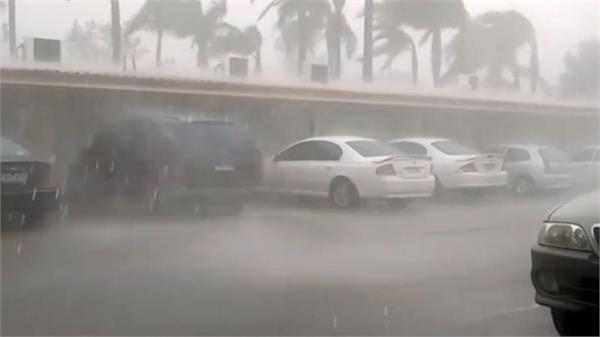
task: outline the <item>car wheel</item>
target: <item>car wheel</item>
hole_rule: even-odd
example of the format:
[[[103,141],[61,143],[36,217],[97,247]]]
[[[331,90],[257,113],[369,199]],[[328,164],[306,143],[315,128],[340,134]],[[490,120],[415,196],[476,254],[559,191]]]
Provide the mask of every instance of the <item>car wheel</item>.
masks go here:
[[[533,181],[530,177],[526,176],[522,176],[517,178],[516,178],[514,182],[512,187],[515,194],[520,196],[524,196],[529,195],[534,191],[535,185]]]
[[[330,200],[333,205],[338,208],[350,208],[355,206],[358,204],[359,198],[357,190],[355,186],[347,179],[343,178],[339,178],[334,180],[331,186],[330,191]]]
[[[598,336],[599,332],[599,326],[598,311],[574,311],[552,308],[551,313],[553,322],[558,333],[562,336]]]

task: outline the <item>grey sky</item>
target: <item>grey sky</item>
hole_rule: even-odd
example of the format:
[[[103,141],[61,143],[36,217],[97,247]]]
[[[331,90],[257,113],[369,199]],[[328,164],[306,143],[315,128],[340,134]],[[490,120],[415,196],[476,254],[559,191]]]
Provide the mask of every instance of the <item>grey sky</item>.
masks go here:
[[[515,9],[520,11],[531,19],[536,27],[538,35],[542,75],[551,81],[555,81],[562,70],[562,59],[566,50],[574,47],[579,40],[598,36],[600,17],[600,1],[590,0],[529,0],[513,1],[485,0],[465,0],[465,5],[472,16],[490,10]],[[94,20],[102,23],[110,21],[110,11],[109,0],[17,0],[18,37],[31,36],[63,39],[74,18],[83,21]],[[227,20],[237,25],[248,25],[254,23],[255,19],[268,0],[259,0],[253,5],[247,0],[229,0],[229,12]],[[263,49],[267,71],[274,73],[281,71],[281,54],[274,50],[272,37],[274,13],[259,22],[259,26],[266,40]],[[190,49],[190,40],[169,39],[166,43],[163,55],[168,58],[174,58],[178,65],[193,66],[194,51]],[[352,25],[359,37],[361,33],[361,21],[356,17],[362,6],[363,0],[348,0],[346,14],[352,21]],[[144,0],[121,0],[122,19],[127,21],[137,10]],[[422,73],[428,75],[427,44],[420,49]],[[152,35],[144,34],[144,43],[149,50],[154,51],[154,40]],[[352,74],[358,72],[358,65],[352,61],[347,67],[348,73]],[[408,63],[401,60],[397,62],[399,70],[408,70]],[[324,51],[318,52],[313,61],[324,61]],[[152,55],[148,55],[142,64],[151,65]],[[417,40],[422,33],[415,31]],[[3,20],[7,21],[5,12]]]

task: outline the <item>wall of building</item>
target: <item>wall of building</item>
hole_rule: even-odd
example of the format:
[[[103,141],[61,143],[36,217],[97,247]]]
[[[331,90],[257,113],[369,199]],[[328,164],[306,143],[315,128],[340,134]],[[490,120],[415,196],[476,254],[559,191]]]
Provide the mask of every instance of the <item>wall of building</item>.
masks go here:
[[[498,142],[516,142],[541,143],[559,146],[569,149],[586,144],[599,143],[600,126],[598,116],[543,114],[532,114],[446,109],[419,108],[402,106],[350,104],[276,100],[260,100],[252,98],[238,98],[135,91],[117,91],[82,88],[50,87],[1,84],[2,136],[10,138],[22,144],[41,156],[56,155],[60,174],[64,174],[69,162],[75,157],[79,150],[89,144],[95,132],[103,126],[134,115],[159,116],[163,115],[197,119],[205,118],[226,119],[244,127],[257,141],[265,155],[270,155],[292,142],[311,135],[347,134],[371,137],[384,140],[408,136],[436,136],[451,137],[471,145],[484,148]]]

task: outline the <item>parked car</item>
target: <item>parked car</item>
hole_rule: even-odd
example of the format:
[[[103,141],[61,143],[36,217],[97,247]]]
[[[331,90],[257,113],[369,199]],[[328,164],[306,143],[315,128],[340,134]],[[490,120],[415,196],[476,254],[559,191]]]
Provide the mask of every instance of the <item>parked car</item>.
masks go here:
[[[577,187],[587,189],[592,188],[592,189],[600,187],[600,146],[587,146],[576,152],[570,157],[570,162],[574,179],[574,183]]]
[[[334,206],[345,208],[354,206],[362,199],[386,199],[390,200],[431,196],[434,188],[434,178],[431,174],[431,161],[427,157],[402,154],[387,145],[372,139],[355,137],[330,136],[305,139],[290,145],[274,157],[265,168],[265,184],[270,189],[291,194],[328,197]]]
[[[96,134],[89,148],[84,149],[69,170],[66,195],[70,205],[77,209],[95,209],[110,208],[116,205],[133,205],[153,213],[169,212],[182,209],[187,212],[200,213],[215,204],[228,206],[228,211],[240,212],[244,195],[247,190],[259,183],[262,173],[262,157],[255,143],[243,129],[225,121],[181,121],[174,119],[144,118],[133,118],[111,125]]]
[[[39,224],[47,214],[55,211],[60,202],[60,190],[55,181],[53,171],[53,164],[50,160],[37,158],[20,145],[7,138],[0,137],[1,151],[0,163],[1,167],[1,201],[2,227],[22,226]]]
[[[599,256],[600,202],[600,191],[595,191],[578,197],[558,207],[549,214],[543,225],[538,237],[538,244],[531,249],[532,262],[531,279],[536,292],[535,301],[541,305],[550,307],[553,321],[556,328],[560,335],[581,335],[598,336],[599,280]]]
[[[491,152],[500,154],[503,158],[503,168],[508,172],[508,186],[512,191],[518,195],[526,195],[530,194],[536,190],[549,189],[565,189],[571,187],[571,169],[566,155],[556,148],[538,145],[510,144],[505,144],[494,148]]]
[[[432,158],[433,170],[438,188],[447,189],[480,190],[486,188],[501,187],[507,185],[507,173],[502,168],[502,158],[496,154],[483,154],[477,151],[450,139],[440,138],[404,138],[390,141],[389,145],[404,153],[415,155],[428,156]]]

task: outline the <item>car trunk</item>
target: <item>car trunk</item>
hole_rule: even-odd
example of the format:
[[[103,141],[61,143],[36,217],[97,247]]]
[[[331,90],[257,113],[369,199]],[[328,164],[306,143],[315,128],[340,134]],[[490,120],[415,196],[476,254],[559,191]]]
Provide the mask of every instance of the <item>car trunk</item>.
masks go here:
[[[224,188],[250,186],[257,184],[261,176],[262,168],[261,156],[253,141],[240,129],[228,123],[218,122],[199,122],[188,124],[186,123],[175,125],[173,141],[174,148],[177,153],[177,164],[182,172],[186,186],[193,188]]]
[[[50,164],[47,162],[23,159],[15,160],[3,160],[1,163],[1,181],[2,193],[20,191],[27,191],[46,186],[49,182],[50,174]]]
[[[462,170],[465,172],[474,172],[487,173],[498,172],[502,171],[503,159],[500,155],[492,153],[487,154],[471,155],[466,155],[454,156],[457,163],[462,164],[460,168],[464,168],[468,167],[472,169],[469,170]]]
[[[395,156],[385,156],[372,158],[376,164],[382,165],[387,163],[392,164],[397,176],[404,178],[425,178],[431,176],[431,161],[429,157],[421,156],[399,155]]]

